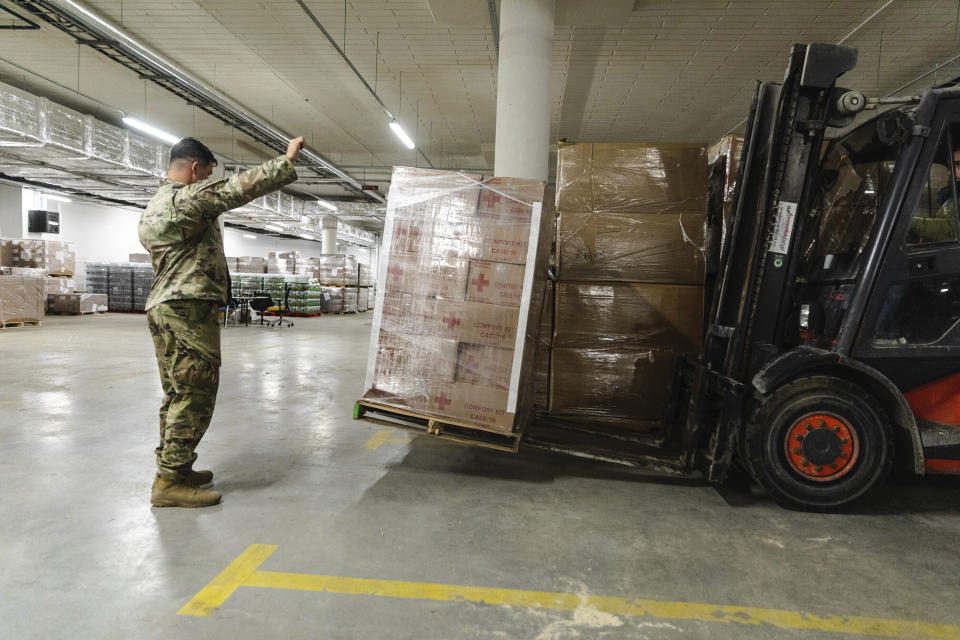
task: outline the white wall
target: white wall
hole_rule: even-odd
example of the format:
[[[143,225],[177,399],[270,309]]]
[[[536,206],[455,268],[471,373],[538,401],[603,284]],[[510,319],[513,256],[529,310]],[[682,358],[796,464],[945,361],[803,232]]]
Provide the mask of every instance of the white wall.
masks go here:
[[[11,238],[21,237],[24,230],[22,214],[22,189],[18,186],[0,184],[0,237]]]
[[[0,237],[31,237],[72,242],[78,258],[89,261],[126,261],[130,253],[146,253],[139,242],[137,227],[141,211],[91,203],[42,201],[37,191],[0,184]],[[321,242],[315,241],[282,239],[256,234],[256,239],[245,238],[240,230],[224,229],[225,254],[232,257],[249,256],[267,257],[270,251],[299,251],[304,258],[322,256]],[[61,212],[60,234],[26,233],[26,214],[29,209],[42,209]],[[340,242],[339,249],[376,269],[376,251]]]

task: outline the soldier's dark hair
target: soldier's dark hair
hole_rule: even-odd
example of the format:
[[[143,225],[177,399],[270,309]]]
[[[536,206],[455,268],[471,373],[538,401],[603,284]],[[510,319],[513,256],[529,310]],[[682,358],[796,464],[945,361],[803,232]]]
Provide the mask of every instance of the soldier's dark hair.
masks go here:
[[[179,159],[195,160],[205,165],[216,165],[217,163],[215,156],[204,144],[192,137],[187,137],[174,144],[170,152],[170,164]]]

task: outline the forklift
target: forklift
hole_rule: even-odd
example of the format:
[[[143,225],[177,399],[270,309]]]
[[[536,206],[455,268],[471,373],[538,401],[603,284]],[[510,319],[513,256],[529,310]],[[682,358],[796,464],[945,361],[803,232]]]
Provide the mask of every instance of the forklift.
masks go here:
[[[700,471],[712,482],[721,483],[737,463],[782,506],[807,510],[834,510],[850,505],[879,485],[897,467],[910,473],[960,474],[960,239],[957,202],[960,185],[960,87],[931,89],[921,96],[867,100],[862,93],[837,86],[837,79],[856,65],[857,50],[833,44],[794,45],[783,83],[757,83],[749,112],[730,217],[714,286],[706,291],[708,314],[703,348],[696,360],[679,362],[663,427],[654,438],[623,438],[614,446],[584,444],[585,431],[555,422],[535,422],[524,440],[524,445],[683,474]],[[858,127],[851,127],[860,111],[884,111]],[[827,133],[846,128],[849,132],[831,139]]]

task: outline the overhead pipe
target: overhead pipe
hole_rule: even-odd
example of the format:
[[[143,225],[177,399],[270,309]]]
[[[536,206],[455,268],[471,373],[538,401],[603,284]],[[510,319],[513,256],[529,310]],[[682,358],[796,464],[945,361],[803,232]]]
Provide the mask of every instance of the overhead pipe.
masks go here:
[[[291,137],[255,115],[226,96],[208,87],[201,81],[140,42],[134,39],[102,18],[72,0],[15,0],[13,1],[43,15],[42,10],[51,11],[98,39],[107,42],[114,48],[138,63],[160,75],[172,78],[180,88],[198,100],[214,104],[217,108],[277,145],[284,149]],[[386,202],[379,194],[362,190],[362,185],[324,158],[308,149],[303,149],[301,157],[333,174],[362,194],[380,202]],[[36,4],[41,10],[33,9]]]
[[[347,55],[344,49],[340,47],[315,14],[309,8],[303,0],[296,0],[305,13],[326,38],[329,43],[346,63],[368,91],[379,104],[392,122],[398,120],[357,68]],[[417,144],[417,151],[427,164],[434,169],[434,165],[422,150]]]

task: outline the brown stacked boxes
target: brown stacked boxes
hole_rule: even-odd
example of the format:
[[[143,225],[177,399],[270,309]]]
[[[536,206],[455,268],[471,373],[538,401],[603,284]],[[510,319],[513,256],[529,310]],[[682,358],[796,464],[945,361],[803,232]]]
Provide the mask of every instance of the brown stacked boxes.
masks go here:
[[[522,428],[533,412],[534,359],[546,262],[550,246],[539,240],[548,226],[542,215],[543,182],[522,179],[490,178],[452,172],[398,167],[394,170],[385,228],[364,400],[473,428],[507,435]]]
[[[60,277],[47,277],[45,283],[45,293],[48,295],[71,294],[75,292],[74,282],[74,278]]]
[[[699,352],[702,331],[706,194],[706,155],[702,145],[685,143],[561,144],[558,159],[557,209],[558,213],[558,272],[551,365],[550,415],[568,419],[582,419],[615,427],[648,429],[663,418],[677,356]]]
[[[75,269],[76,257],[71,244],[66,242],[28,239],[20,239],[15,241],[12,250],[14,267],[46,269],[50,275],[73,276]]]
[[[38,323],[42,319],[46,299],[45,286],[46,277],[42,270],[27,268],[7,268],[0,272],[0,327],[9,323],[18,323],[27,322]]]
[[[107,295],[90,293],[73,293],[71,294],[64,294],[48,295],[48,302],[49,312],[54,314],[75,315],[106,312],[108,304]]]
[[[12,239],[0,238],[0,267],[11,267],[15,266],[13,260],[13,249],[16,241]]]

